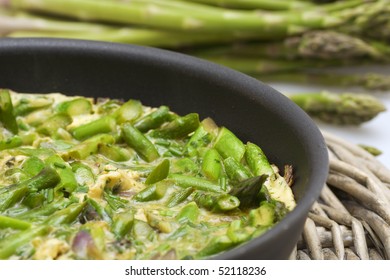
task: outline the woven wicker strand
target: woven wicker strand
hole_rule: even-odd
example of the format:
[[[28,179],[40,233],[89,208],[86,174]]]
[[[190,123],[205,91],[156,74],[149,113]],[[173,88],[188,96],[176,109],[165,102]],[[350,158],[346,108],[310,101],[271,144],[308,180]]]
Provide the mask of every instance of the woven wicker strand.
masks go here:
[[[289,259],[304,260],[390,260],[390,170],[375,157],[359,146],[355,145],[328,133],[323,131],[328,148],[330,161],[328,178],[319,198],[314,204],[307,218],[302,235]]]

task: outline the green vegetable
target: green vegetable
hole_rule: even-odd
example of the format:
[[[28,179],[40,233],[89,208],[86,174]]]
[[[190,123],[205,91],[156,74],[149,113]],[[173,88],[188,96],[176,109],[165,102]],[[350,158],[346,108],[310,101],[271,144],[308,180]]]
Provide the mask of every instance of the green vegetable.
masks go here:
[[[160,128],[155,130],[151,134],[152,136],[158,138],[166,138],[173,139],[182,138],[187,136],[194,131],[199,127],[199,117],[197,113],[190,113],[190,114],[177,118]]]
[[[126,102],[116,111],[115,111],[113,115],[116,119],[117,123],[121,124],[128,121],[132,121],[136,119],[141,115],[142,111],[142,105],[140,101],[136,100],[130,100]]]
[[[9,228],[18,229],[22,230],[27,229],[31,227],[31,224],[27,222],[13,218],[4,216],[0,216],[0,229],[3,228]]]
[[[41,225],[43,226],[39,226],[29,229],[27,229],[15,234],[1,240],[0,241],[0,259],[6,259],[14,254],[17,249],[30,241],[35,237],[44,235],[49,231],[49,227],[47,226]]]
[[[164,179],[168,176],[170,165],[170,164],[169,160],[166,159],[156,166],[148,176],[145,182],[146,185],[150,185],[158,182]]]
[[[60,178],[56,171],[52,168],[46,167],[37,175],[27,180],[20,183],[1,188],[0,191],[0,211],[3,211],[10,207],[21,200],[29,191],[38,191],[43,189],[52,188],[56,186],[60,182]]]
[[[225,169],[227,175],[232,182],[235,183],[243,181],[251,177],[251,173],[244,165],[237,161],[232,157],[227,157],[223,162]]]
[[[125,211],[127,212],[122,212],[114,216],[112,226],[112,230],[114,234],[115,234],[117,238],[123,238],[126,234],[130,232],[132,226],[134,221],[134,213],[131,211]]]
[[[60,113],[65,113],[70,116],[75,116],[84,114],[88,114],[92,112],[92,105],[90,100],[86,98],[80,97],[67,101],[62,102],[56,106],[56,111]]]
[[[47,135],[52,136],[56,135],[58,129],[63,128],[72,123],[72,118],[67,114],[63,113],[59,113],[52,116],[39,126],[36,129],[37,132]]]
[[[250,208],[255,206],[259,204],[261,195],[260,192],[266,179],[267,179],[267,175],[263,175],[261,176],[253,177],[246,180],[242,181],[235,186],[229,193],[229,194],[234,196],[238,198],[240,202],[240,207],[244,209]]]
[[[18,134],[18,127],[14,111],[13,105],[9,91],[9,90],[4,89],[0,89],[0,121],[6,129],[7,129],[14,134]]]
[[[155,108],[149,107],[136,100],[127,101],[107,99],[92,99],[76,96],[19,94],[9,90],[9,97],[16,102],[20,113],[16,118],[21,129],[15,134],[0,125],[4,135],[0,142],[3,167],[0,178],[0,259],[38,259],[42,258],[81,259],[195,259],[206,258],[234,247],[259,235],[279,221],[294,207],[295,203],[290,187],[269,162],[259,146],[251,143],[245,144],[231,131],[224,127],[218,127],[210,117],[200,121],[197,112],[181,116],[171,111],[165,106]],[[186,3],[173,0],[168,0],[171,8],[180,9]],[[265,171],[273,171],[270,175],[254,176]]]
[[[205,192],[197,191],[194,196],[194,201],[200,206],[205,208],[206,209],[214,212],[227,211],[233,210],[239,207],[240,203],[240,201],[237,197],[227,194],[220,194],[208,192]]]
[[[192,187],[199,190],[215,192],[220,192],[222,191],[220,186],[205,179],[183,175],[177,174],[171,174],[167,177],[170,179],[176,184],[181,187],[185,188],[189,188]]]
[[[229,130],[225,127],[222,127],[220,130],[214,143],[214,147],[220,154],[223,158],[226,158],[231,157],[235,160],[239,162],[240,162],[244,155],[245,151],[245,146],[240,139]]]
[[[202,171],[206,177],[213,181],[218,181],[218,180],[223,174],[222,158],[221,157],[217,150],[213,149],[208,149],[205,153],[202,160]]]
[[[124,123],[122,126],[122,131],[125,142],[132,148],[136,151],[141,158],[148,162],[151,162],[155,160],[160,156],[157,150],[152,142],[142,133],[132,125],[129,123]]]
[[[334,94],[327,92],[322,92],[318,94],[301,94],[293,95],[290,97],[293,101],[310,115],[328,123],[341,124],[358,125],[371,120],[386,109],[383,103],[373,96],[365,94],[351,94],[347,93],[341,94]]]
[[[161,199],[165,194],[167,190],[168,186],[165,182],[161,182],[147,187],[137,194],[134,198],[138,201],[142,201],[142,202]]]
[[[166,206],[170,208],[175,206],[183,202],[184,201],[193,193],[194,189],[195,188],[190,187],[189,188],[179,189],[181,190],[176,190],[169,198],[167,202]]]
[[[98,134],[114,132],[116,128],[116,123],[114,118],[110,116],[105,116],[103,117],[98,119],[94,121],[84,124],[73,129],[72,130],[72,134],[75,139],[80,140],[84,140]]]
[[[198,208],[197,204],[193,201],[184,206],[180,211],[176,217],[177,220],[181,222],[184,221],[182,220],[193,222],[191,223],[196,223],[200,214],[199,208]]]
[[[134,123],[134,127],[140,131],[142,132],[146,132],[152,129],[159,128],[162,124],[170,119],[170,112],[168,107],[166,106],[160,106],[158,109],[150,113],[139,119]]]

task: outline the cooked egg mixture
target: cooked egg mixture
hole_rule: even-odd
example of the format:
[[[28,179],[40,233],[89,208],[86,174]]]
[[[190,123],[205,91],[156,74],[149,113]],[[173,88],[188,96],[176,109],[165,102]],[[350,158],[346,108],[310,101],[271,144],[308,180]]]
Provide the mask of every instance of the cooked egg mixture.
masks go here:
[[[94,99],[77,96],[67,96],[58,93],[48,94],[24,94],[6,90],[0,90],[0,210],[0,259],[203,259],[236,247],[260,235],[278,222],[296,206],[290,184],[291,174],[280,175],[278,169],[269,163],[261,148],[252,143],[243,143],[229,128],[217,126],[211,119],[200,120],[196,113],[180,116],[170,111],[168,107],[150,108],[135,100]],[[256,182],[252,184],[244,183],[254,178]]]

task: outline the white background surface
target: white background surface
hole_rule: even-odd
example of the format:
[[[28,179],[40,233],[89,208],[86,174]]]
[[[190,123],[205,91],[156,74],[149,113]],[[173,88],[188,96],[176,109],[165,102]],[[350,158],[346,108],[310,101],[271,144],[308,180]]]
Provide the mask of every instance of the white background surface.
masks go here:
[[[326,124],[317,121],[317,123],[320,128],[344,139],[352,143],[373,146],[379,149],[384,153],[377,158],[390,169],[390,92],[370,92],[376,97],[383,101],[387,109],[387,111],[380,114],[374,119],[359,126],[338,126]],[[302,93],[323,90],[325,87],[276,83],[271,83],[270,85],[281,92],[286,94],[300,92]],[[326,90],[338,92],[351,92],[353,91],[339,88],[326,88]],[[380,69],[380,71],[390,75],[390,67]]]

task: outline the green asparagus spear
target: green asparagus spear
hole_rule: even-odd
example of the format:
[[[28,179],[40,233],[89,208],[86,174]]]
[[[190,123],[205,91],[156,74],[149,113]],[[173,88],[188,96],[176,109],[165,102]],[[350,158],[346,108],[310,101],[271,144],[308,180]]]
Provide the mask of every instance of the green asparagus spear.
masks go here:
[[[202,160],[202,171],[204,175],[208,178],[213,181],[218,181],[218,180],[223,174],[222,158],[216,149],[210,149],[205,152],[205,153]]]
[[[75,221],[82,211],[87,204],[87,201],[85,201],[81,203],[76,203],[72,204],[67,207],[56,212],[46,220],[45,219],[45,224],[53,226],[57,225],[66,224],[70,224],[74,221]]]
[[[0,151],[2,150],[11,149],[23,145],[23,140],[20,136],[16,135],[13,136],[5,140],[0,140]]]
[[[366,59],[377,61],[388,61],[390,58],[390,49],[386,44],[382,45],[380,43],[372,42],[353,36],[331,30],[317,30],[308,32],[298,36],[288,37],[281,41],[271,42],[256,42],[240,43],[216,47],[195,49],[191,54],[211,59],[215,58],[219,59],[230,57],[233,59],[238,58],[248,58],[259,61],[263,58],[267,61],[272,62],[268,59],[276,59],[291,60],[295,62],[297,67],[306,61],[313,60],[333,61],[338,60],[349,61],[347,60]],[[293,67],[293,63],[284,65]],[[282,62],[279,67],[283,67]]]
[[[186,145],[187,152],[190,156],[194,156],[199,155],[199,151],[204,147],[208,146],[216,136],[217,134],[218,128],[217,126],[212,119],[208,118],[207,118],[203,120],[202,121],[189,140]]]
[[[189,188],[185,188],[174,192],[172,194],[167,201],[166,206],[169,208],[173,207],[183,202],[184,201],[193,193],[194,189],[195,188],[190,187]]]
[[[209,243],[197,254],[197,257],[203,258],[209,256],[211,256],[224,251],[233,247],[236,245],[228,236],[224,235],[222,236],[217,236],[211,239]]]
[[[282,73],[266,75],[261,75],[261,80],[265,82],[280,82],[280,81],[298,84],[306,84],[326,86],[334,86],[346,88],[351,88],[360,87],[366,90],[373,91],[385,91],[390,90],[390,76],[376,73],[353,74],[330,73],[326,72],[316,73],[297,72],[289,73]]]
[[[1,240],[0,241],[0,259],[6,259],[15,253],[16,250],[20,247],[31,241],[34,238],[38,236],[42,236],[49,232],[49,227],[45,225],[41,225],[39,226],[33,227],[22,231],[13,235],[7,237]]]
[[[68,114],[64,113],[59,113],[52,116],[39,126],[36,129],[37,132],[50,136],[54,136],[60,128],[64,128],[68,125],[72,123],[72,119]]]
[[[46,159],[46,163],[56,170],[61,179],[60,183],[57,188],[59,190],[68,194],[73,192],[77,187],[78,185],[74,174],[69,164],[63,160],[60,156],[56,155],[52,155],[54,156],[51,156]]]
[[[98,153],[103,155],[109,159],[113,160],[114,161],[120,162],[129,160],[133,155],[132,150],[124,148],[114,144],[101,144],[99,145],[98,146]]]
[[[0,215],[0,229],[9,228],[23,230],[27,229],[31,227],[31,224],[25,221],[9,217]]]
[[[169,107],[165,106],[160,106],[158,109],[139,119],[135,121],[134,126],[136,128],[140,131],[144,133],[152,129],[159,128],[162,124],[170,119],[170,114]]]
[[[60,113],[65,113],[70,116],[75,116],[85,114],[90,114],[92,111],[92,105],[90,100],[86,98],[80,97],[79,97],[72,100],[62,102],[55,107],[56,111]]]
[[[0,89],[0,121],[6,129],[7,129],[14,134],[18,134],[18,126],[17,124],[13,106],[10,93],[9,90],[5,89]]]
[[[199,173],[199,166],[194,160],[190,158],[184,157],[185,158],[181,158],[172,160],[172,162],[170,172],[172,173],[176,173],[186,175],[195,175]]]
[[[167,159],[164,160],[156,166],[148,176],[145,182],[146,185],[151,185],[163,180],[164,179],[168,176],[170,165],[170,161]]]
[[[114,132],[116,128],[116,124],[115,120],[116,119],[111,116],[105,116],[96,120],[82,125],[75,128],[73,128],[71,132],[74,138],[78,140],[84,140],[98,134]]]
[[[199,115],[196,113],[190,113],[190,114],[177,118],[160,128],[155,130],[151,134],[152,136],[158,138],[165,138],[174,139],[187,137],[191,133],[196,130],[199,126]]]
[[[131,211],[126,210],[125,212],[122,212],[114,216],[112,226],[112,230],[116,237],[117,238],[123,238],[126,234],[130,232],[132,226],[134,221],[134,213]]]
[[[358,125],[371,120],[386,109],[382,102],[378,99],[370,95],[364,94],[353,94],[349,93],[339,94],[333,94],[325,91],[318,94],[303,94],[291,95],[290,97],[293,101],[310,115],[313,117],[328,123],[343,125]]]
[[[64,198],[60,198],[50,203],[37,208],[31,210],[20,214],[16,216],[16,218],[28,221],[33,221],[45,218],[51,215],[57,211],[65,208],[71,204],[71,200]]]
[[[222,194],[216,193],[197,191],[194,195],[194,201],[200,206],[208,210],[215,212],[221,212],[233,210],[239,207],[240,205],[240,200],[236,197],[235,196],[223,193]]]
[[[268,0],[180,0],[182,1],[186,1],[200,3],[217,6],[226,7],[237,9],[246,9],[250,10],[254,9],[265,10],[279,11],[290,10],[294,10],[306,8],[310,7],[314,4],[308,2],[296,0],[280,0],[276,1]]]
[[[36,156],[32,156],[30,157],[29,157],[23,162],[22,167],[23,170],[30,175],[33,176],[37,175],[45,166],[45,162]]]
[[[95,182],[95,176],[92,170],[89,166],[82,163],[78,161],[73,161],[70,165],[75,176],[75,178],[79,186],[84,186],[91,187]]]
[[[147,187],[140,192],[136,195],[135,194],[134,199],[137,201],[144,202],[154,200],[158,200],[165,196],[168,186],[166,182],[160,182],[155,184],[154,184]]]
[[[245,180],[251,177],[251,173],[244,165],[237,161],[232,157],[229,157],[222,161],[227,175],[229,179],[230,179],[232,183],[237,183],[241,181]]]
[[[66,154],[63,155],[64,158],[71,158],[81,160],[86,158],[89,156],[97,153],[99,148],[99,145],[106,144],[112,144],[115,142],[115,138],[112,135],[108,134],[99,134],[92,137],[69,149]]]
[[[43,189],[52,188],[56,186],[60,182],[60,178],[56,171],[52,168],[46,167],[37,175],[28,180],[24,181],[20,183],[8,186],[0,189],[0,211],[3,211],[10,207],[21,200],[29,191],[38,191]]]
[[[162,220],[161,218],[150,211],[149,211],[144,215],[146,215],[147,223],[153,228],[154,228],[163,233],[169,233],[172,231],[172,227],[170,222]]]
[[[46,201],[47,198],[46,197],[44,192],[33,192],[35,193],[30,193],[25,196],[22,202],[22,204],[30,208],[31,209],[42,206]]]
[[[190,30],[216,33],[221,32],[256,32],[262,37],[272,35],[276,38],[301,32],[306,28],[321,29],[336,27],[346,22],[353,17],[357,6],[371,7],[363,1],[349,1],[344,5],[347,12],[331,11],[332,3],[325,9],[314,7],[287,13],[274,14],[264,13],[260,16],[257,11],[242,11],[202,5],[196,3],[180,2],[182,5],[168,4],[172,1],[134,1],[130,3],[107,1],[77,0],[42,0],[38,2],[29,0],[9,0],[10,7],[50,13],[76,18],[125,24],[134,24],[165,29],[184,30]],[[160,12],[149,12],[158,10]]]
[[[260,191],[262,188],[264,183],[268,176],[266,174],[261,176],[253,177],[239,183],[229,192],[229,194],[238,198],[240,202],[240,208],[245,209],[257,206],[260,201]]]
[[[122,131],[125,142],[132,148],[136,151],[141,158],[148,162],[151,162],[155,160],[160,156],[157,150],[151,141],[142,133],[132,125],[127,122],[122,125]]]
[[[139,242],[140,241],[149,241],[153,239],[155,235],[155,232],[151,226],[147,223],[143,221],[136,219],[134,219],[134,223],[131,231],[131,235],[134,240]]]
[[[117,123],[121,124],[127,121],[132,121],[136,119],[141,115],[142,111],[142,105],[140,101],[136,100],[131,100],[130,98],[130,100],[126,102],[116,111],[115,111],[113,115],[116,119]]]
[[[16,104],[14,109],[16,117],[17,116],[24,116],[35,111],[36,111],[49,108],[53,103],[53,99],[51,98],[44,97],[40,95],[38,95],[33,98],[21,98],[21,100]]]
[[[220,130],[214,143],[214,147],[220,154],[223,158],[231,157],[235,159],[236,161],[240,162],[244,155],[245,151],[245,146],[240,139],[229,130],[225,127],[222,127]]]
[[[214,192],[222,192],[220,185],[218,185],[209,181],[205,179],[178,174],[169,174],[168,177],[170,179],[176,184],[181,187],[186,188],[191,188],[191,187],[198,190]]]
[[[197,205],[194,201],[192,201],[184,206],[180,211],[176,217],[176,219],[180,222],[186,221],[190,221],[192,223],[196,223],[200,214],[200,211]]]
[[[259,146],[253,143],[248,142],[246,145],[245,156],[246,161],[253,174],[256,176],[266,175],[270,175],[274,174],[274,171],[263,151]]]

